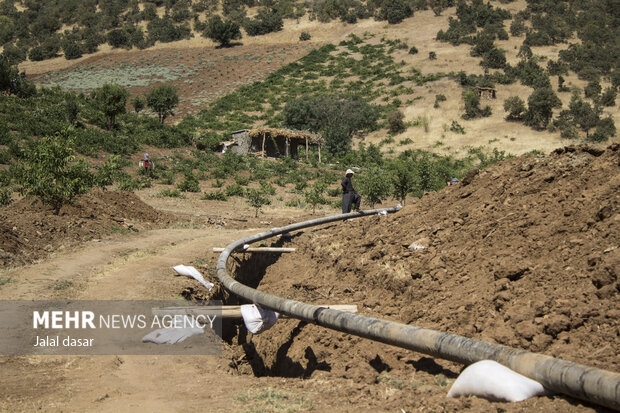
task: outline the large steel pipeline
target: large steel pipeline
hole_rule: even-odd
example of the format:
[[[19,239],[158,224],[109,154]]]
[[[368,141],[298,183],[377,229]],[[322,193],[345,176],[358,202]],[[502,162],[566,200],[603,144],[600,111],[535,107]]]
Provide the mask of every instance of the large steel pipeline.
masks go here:
[[[242,248],[244,244],[249,244],[275,236],[310,227],[347,219],[375,215],[384,211],[391,213],[397,212],[400,208],[388,208],[342,214],[307,221],[273,229],[235,241],[227,246],[218,259],[216,273],[223,286],[229,291],[251,302],[298,319],[332,329],[467,365],[482,360],[494,360],[523,375],[537,381],[550,390],[620,411],[620,374],[591,367],[527,351],[447,333],[340,311],[279,297],[251,288],[236,281],[227,273],[227,262],[231,252]]]

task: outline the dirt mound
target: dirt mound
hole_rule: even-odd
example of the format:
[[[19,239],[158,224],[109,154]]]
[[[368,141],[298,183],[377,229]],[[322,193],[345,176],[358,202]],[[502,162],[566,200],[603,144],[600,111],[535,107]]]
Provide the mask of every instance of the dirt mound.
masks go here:
[[[320,231],[310,230],[292,240],[298,252],[283,257],[267,269],[259,288],[283,296],[314,303],[357,304],[363,313],[534,351],[613,371],[620,371],[620,319],[618,271],[620,264],[620,145],[614,145],[603,151],[584,146],[563,148],[547,156],[527,156],[509,159],[470,176],[463,183],[423,197],[394,215],[342,222]],[[353,337],[286,320],[244,345],[245,357],[232,365],[244,373],[251,368],[255,374],[306,377],[318,374],[355,379],[362,383],[383,383],[394,391],[380,403],[381,408],[402,407],[402,398],[428,391],[423,402],[411,402],[415,407],[434,402],[457,410],[468,406],[445,400],[444,386],[458,373],[460,366]],[[519,407],[537,410],[562,408],[583,409],[582,404],[544,398]],[[484,401],[479,410],[491,408]]]
[[[36,201],[22,199],[0,210],[0,267],[28,263],[45,256],[54,251],[62,249],[81,241],[100,238],[112,232],[128,232],[169,223],[178,219],[170,215],[156,210],[142,201],[134,193],[123,191],[104,191],[97,189],[86,195],[79,197],[73,205],[64,205],[58,216],[53,214],[53,209]]]

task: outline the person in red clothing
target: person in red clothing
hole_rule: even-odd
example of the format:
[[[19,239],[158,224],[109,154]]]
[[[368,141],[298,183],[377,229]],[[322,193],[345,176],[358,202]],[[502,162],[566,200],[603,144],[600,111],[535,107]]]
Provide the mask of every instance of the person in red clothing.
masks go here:
[[[143,163],[145,170],[145,171],[148,176],[150,165],[150,158],[148,154],[149,153],[145,153],[144,155],[144,159]]]

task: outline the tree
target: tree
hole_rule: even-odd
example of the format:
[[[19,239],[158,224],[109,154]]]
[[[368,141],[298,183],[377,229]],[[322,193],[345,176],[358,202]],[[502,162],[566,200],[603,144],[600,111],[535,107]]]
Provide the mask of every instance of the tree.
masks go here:
[[[146,98],[146,102],[149,108],[158,113],[158,119],[163,124],[166,118],[170,115],[174,116],[173,109],[179,104],[179,99],[176,86],[166,84],[150,90]]]
[[[384,0],[381,7],[379,11],[379,17],[382,19],[387,20],[389,24],[396,24],[402,22],[406,18],[413,16],[413,10],[405,0]]]
[[[203,36],[219,43],[221,47],[226,47],[230,46],[230,42],[233,40],[241,39],[241,33],[239,24],[229,20],[223,21],[219,15],[215,15],[208,20],[206,29],[203,33]]]
[[[143,110],[146,105],[146,100],[137,94],[133,99],[132,97],[131,103],[134,108],[135,112],[138,113]]]
[[[129,93],[125,88],[116,84],[111,84],[107,83],[94,92],[94,99],[100,111],[104,114],[105,120],[105,125],[108,130],[113,129],[116,125],[116,118],[117,116],[126,112],[126,103]]]
[[[612,87],[607,87],[601,96],[600,101],[600,105],[608,107],[615,106],[615,102],[617,94],[616,88]]]
[[[43,203],[54,207],[54,214],[58,215],[62,206],[72,202],[77,195],[88,192],[93,185],[93,177],[89,170],[88,164],[82,159],[76,161],[73,146],[73,129],[65,129],[53,136],[47,136],[33,142],[27,147],[23,157],[16,166],[16,175],[20,193],[29,197],[38,197]]]
[[[256,17],[256,18],[247,20],[244,25],[246,32],[250,36],[256,36],[278,31],[282,30],[283,26],[283,19],[281,14],[276,9],[260,8]]]
[[[380,203],[388,198],[393,192],[391,183],[390,176],[386,171],[373,166],[360,178],[360,191],[364,198],[373,209],[375,204]]]
[[[597,126],[600,119],[596,110],[588,103],[583,101],[578,94],[574,94],[569,105],[569,112],[573,120],[573,123],[586,133],[586,138],[589,138],[589,130]]]
[[[326,189],[326,185],[322,180],[318,180],[313,184],[312,188],[304,193],[306,202],[312,206],[312,214],[314,214],[316,209],[317,205],[325,202],[325,198],[323,197],[323,193]]]
[[[113,48],[117,48],[130,47],[131,45],[129,34],[123,29],[115,29],[110,31],[107,35],[107,41]]]
[[[251,188],[248,188],[246,194],[246,201],[251,207],[255,208],[256,212],[255,217],[258,217],[259,212],[264,205],[269,205],[272,201],[260,190],[255,189]]]
[[[511,96],[504,101],[504,109],[508,114],[505,119],[508,121],[521,121],[524,117],[527,110],[525,103],[522,99],[517,96]]]
[[[534,91],[528,99],[528,110],[525,117],[525,123],[530,126],[536,129],[544,129],[548,124],[553,114],[553,108],[559,108],[562,104],[560,100],[556,95],[551,88],[541,88]]]
[[[82,49],[81,45],[72,39],[65,39],[62,43],[62,48],[65,58],[68,60],[76,59],[82,57]]]
[[[336,155],[341,155],[347,152],[350,148],[353,135],[361,130],[371,130],[375,128],[378,117],[378,111],[376,107],[357,97],[350,97],[326,95],[317,95],[315,96],[305,96],[289,101],[284,108],[283,113],[285,126],[296,129],[321,133],[325,139],[327,148],[330,153]]]
[[[406,159],[398,158],[393,161],[391,168],[392,170],[392,178],[393,196],[400,200],[400,201],[404,206],[407,194],[413,191],[415,187],[415,172],[412,164]]]

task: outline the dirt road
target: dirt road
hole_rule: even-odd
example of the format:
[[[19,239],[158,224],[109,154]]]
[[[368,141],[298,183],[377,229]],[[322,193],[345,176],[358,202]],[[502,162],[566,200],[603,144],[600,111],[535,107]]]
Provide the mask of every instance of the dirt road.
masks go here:
[[[217,411],[237,410],[248,403],[235,404],[235,397],[242,401],[253,396],[248,393],[258,379],[248,376],[237,376],[221,373],[220,366],[226,360],[215,356],[144,356],[30,357],[4,357],[0,359],[2,374],[0,390],[0,411],[56,411],[180,411],[190,409]],[[0,299],[171,299],[178,298],[180,291],[187,286],[200,287],[194,280],[174,276],[171,267],[176,264],[203,263],[215,257],[211,249],[258,230],[211,229],[160,229],[89,242],[75,250],[56,254],[42,262],[2,273],[12,281],[0,288]],[[259,397],[259,404],[265,401]]]

